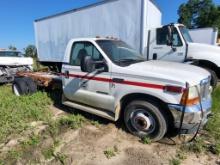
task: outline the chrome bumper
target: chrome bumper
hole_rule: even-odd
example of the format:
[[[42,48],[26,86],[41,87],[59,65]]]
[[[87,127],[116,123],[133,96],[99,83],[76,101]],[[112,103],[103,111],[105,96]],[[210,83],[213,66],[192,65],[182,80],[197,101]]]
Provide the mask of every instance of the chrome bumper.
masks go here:
[[[181,134],[188,134],[195,133],[198,129],[202,129],[207,122],[209,117],[210,117],[211,113],[212,102],[211,97],[210,98],[202,101],[202,112],[201,109],[201,105],[199,104],[191,106],[186,106],[185,108],[185,112],[183,120],[182,127],[180,131]],[[184,110],[184,106],[180,105],[176,105],[170,104],[168,106],[173,116],[174,120],[174,127],[178,129],[180,128],[181,123],[181,119],[182,113]]]

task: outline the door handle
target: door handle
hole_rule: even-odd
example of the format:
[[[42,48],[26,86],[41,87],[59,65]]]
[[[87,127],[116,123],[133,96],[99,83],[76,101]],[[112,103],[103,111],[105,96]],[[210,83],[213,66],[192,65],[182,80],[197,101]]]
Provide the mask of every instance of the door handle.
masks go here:
[[[124,81],[124,79],[117,78],[113,78],[112,81],[116,83],[123,83]]]
[[[69,71],[67,69],[64,74],[65,78],[69,79]]]
[[[163,47],[154,47],[153,49],[157,50],[158,49],[163,49]]]
[[[87,81],[82,81],[80,86],[84,88],[88,87],[87,86]]]
[[[157,60],[157,53],[154,53],[153,56],[153,60]]]

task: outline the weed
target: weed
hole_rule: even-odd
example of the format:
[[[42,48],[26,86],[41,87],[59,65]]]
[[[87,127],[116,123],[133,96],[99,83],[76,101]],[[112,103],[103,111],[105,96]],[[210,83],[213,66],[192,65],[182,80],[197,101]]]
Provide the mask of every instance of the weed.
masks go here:
[[[54,150],[55,150],[54,146],[50,146],[50,147],[42,150],[42,153],[44,157],[46,160],[51,159],[54,155]]]
[[[60,161],[60,163],[64,165],[65,163],[65,161],[67,157],[65,154],[60,153],[56,153],[54,156],[56,160]]]
[[[40,136],[38,135],[32,134],[34,135],[31,135],[29,139],[25,141],[21,142],[22,146],[25,147],[33,146],[33,147],[38,145],[40,142]]]
[[[146,137],[142,138],[142,143],[145,144],[151,144],[152,142],[150,138],[149,137]]]
[[[20,157],[21,159],[22,153],[18,151],[13,149],[13,150],[8,151],[7,156],[8,158],[18,160]]]
[[[204,141],[203,138],[196,138],[196,140],[190,143],[182,145],[181,148],[182,151],[197,153],[201,153],[201,152],[205,151]]]
[[[173,158],[171,159],[169,164],[172,165],[180,165],[181,163],[181,161],[180,160],[176,158]]]
[[[47,130],[52,138],[55,140],[57,136],[59,133],[59,123],[56,121],[51,120],[51,121],[48,122],[48,129]]]
[[[97,127],[101,125],[100,124],[99,121],[92,120],[91,123],[93,125]]]
[[[65,117],[64,117],[59,120],[60,125],[62,126],[66,126],[71,128],[72,129],[76,129],[82,127],[83,123],[85,122],[85,118],[83,116],[79,115],[70,115]]]
[[[177,159],[181,160],[185,160],[187,157],[186,153],[184,151],[180,150],[178,152],[177,150],[176,157]]]
[[[104,155],[107,156],[105,157],[109,159],[115,156],[116,156],[117,153],[119,153],[118,147],[116,146],[112,147],[114,148],[108,148],[108,149],[104,151]]]

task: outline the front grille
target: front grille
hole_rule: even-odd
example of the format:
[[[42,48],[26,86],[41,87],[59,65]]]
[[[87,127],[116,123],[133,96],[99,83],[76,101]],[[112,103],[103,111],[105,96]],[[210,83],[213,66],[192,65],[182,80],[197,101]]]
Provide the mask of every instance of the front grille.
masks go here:
[[[204,100],[208,99],[208,98],[210,94],[210,78],[209,78],[202,80],[200,84],[200,95],[202,100]]]

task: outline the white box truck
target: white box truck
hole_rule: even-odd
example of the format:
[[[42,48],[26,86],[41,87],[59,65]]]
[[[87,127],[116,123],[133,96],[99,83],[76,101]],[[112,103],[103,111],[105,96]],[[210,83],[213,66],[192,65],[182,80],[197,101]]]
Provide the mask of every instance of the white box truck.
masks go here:
[[[193,43],[188,30],[182,24],[173,24],[162,26],[161,23],[162,13],[153,0],[106,0],[101,2],[77,9],[72,10],[40,19],[36,20],[34,24],[35,25],[36,43],[39,56],[39,61],[50,66],[54,63],[60,70],[66,47],[69,40],[73,38],[83,37],[108,36],[113,36],[125,41],[134,48],[144,55],[145,59],[150,60],[164,60],[184,63],[185,62],[203,67],[209,70],[212,75],[212,79],[211,83],[214,87],[217,83],[217,75],[220,76],[220,48],[205,44]]]
[[[213,45],[217,46],[218,32],[218,28],[217,28],[207,27],[209,28],[204,28],[190,29],[189,31],[190,35],[192,38],[193,42],[197,43],[201,43]]]

